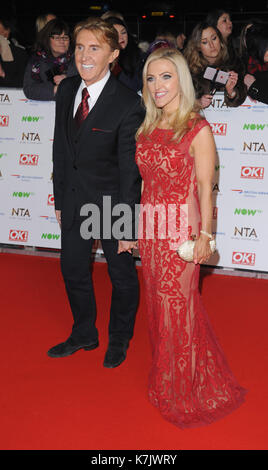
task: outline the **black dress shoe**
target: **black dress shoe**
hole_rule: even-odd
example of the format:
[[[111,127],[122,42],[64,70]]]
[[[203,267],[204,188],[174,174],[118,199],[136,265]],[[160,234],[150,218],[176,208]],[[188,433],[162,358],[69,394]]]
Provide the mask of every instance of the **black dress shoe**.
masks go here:
[[[109,343],[108,348],[105,355],[103,366],[107,368],[114,368],[118,366],[126,359],[126,355],[129,343],[129,341],[127,340],[123,340],[117,339],[119,340],[110,340]]]
[[[79,343],[75,342],[71,337],[66,340],[66,341],[55,346],[50,349],[47,353],[49,357],[56,358],[66,357],[72,354],[81,349],[83,349],[87,351],[92,350],[98,347],[99,345],[98,341],[97,341],[93,343],[85,344],[87,343]]]

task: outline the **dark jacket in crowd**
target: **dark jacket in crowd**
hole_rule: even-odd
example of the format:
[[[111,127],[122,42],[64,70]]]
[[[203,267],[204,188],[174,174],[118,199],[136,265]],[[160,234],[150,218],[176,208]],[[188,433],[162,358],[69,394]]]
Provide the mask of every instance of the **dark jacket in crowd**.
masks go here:
[[[263,103],[268,104],[268,71],[258,71],[254,73],[254,77],[256,78],[255,82],[252,84],[248,90],[248,95],[253,99]]]
[[[9,44],[14,60],[10,62],[6,62],[2,60],[0,55],[0,60],[1,66],[5,73],[5,77],[0,77],[0,87],[7,87],[22,88],[23,84],[24,75],[28,59],[28,55],[26,51],[22,46],[18,45],[11,40],[10,40]]]
[[[51,101],[55,100],[54,90],[55,84],[53,80],[53,76],[64,74],[68,77],[77,75],[77,71],[74,60],[74,56],[70,54],[65,54],[56,58],[51,55],[49,55],[42,51],[38,51],[31,56],[26,68],[23,86],[23,90],[26,97],[33,100],[46,101]]]

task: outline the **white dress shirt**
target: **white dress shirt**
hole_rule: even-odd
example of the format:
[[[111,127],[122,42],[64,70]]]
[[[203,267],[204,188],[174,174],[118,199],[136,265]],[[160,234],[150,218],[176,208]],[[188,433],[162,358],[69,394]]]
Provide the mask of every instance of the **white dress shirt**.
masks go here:
[[[83,79],[77,93],[75,99],[73,113],[73,118],[75,115],[78,107],[82,100],[82,91],[85,87],[88,89],[89,97],[88,101],[89,107],[89,111],[92,109],[96,102],[104,87],[110,76],[110,70],[108,70],[107,74],[100,80],[87,87]]]

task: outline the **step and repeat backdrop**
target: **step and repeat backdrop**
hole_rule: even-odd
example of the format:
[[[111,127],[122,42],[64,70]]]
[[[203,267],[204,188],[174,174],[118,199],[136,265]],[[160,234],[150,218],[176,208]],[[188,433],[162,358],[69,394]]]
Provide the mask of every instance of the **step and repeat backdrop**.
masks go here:
[[[268,232],[267,216],[268,212],[268,106],[248,99],[239,108],[227,108],[222,94],[216,94],[210,107],[205,110],[204,114],[211,126],[215,139],[217,150],[217,159],[215,167],[215,178],[212,189],[213,195],[213,230],[216,236],[217,251],[209,261],[209,265],[268,272],[268,252],[267,248]],[[60,249],[61,239],[60,230],[55,217],[53,192],[52,151],[55,110],[55,102],[41,102],[28,100],[20,89],[0,89],[0,243]],[[96,247],[100,253],[102,248]]]

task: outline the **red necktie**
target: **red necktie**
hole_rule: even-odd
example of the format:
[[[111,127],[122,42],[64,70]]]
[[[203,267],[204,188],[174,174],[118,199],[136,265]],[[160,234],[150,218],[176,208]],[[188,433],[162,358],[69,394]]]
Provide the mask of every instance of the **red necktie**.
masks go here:
[[[89,110],[89,106],[88,101],[89,96],[88,89],[85,87],[82,91],[82,100],[78,107],[77,111],[75,115],[75,120],[78,126],[79,128],[83,122],[86,118],[88,114]]]

